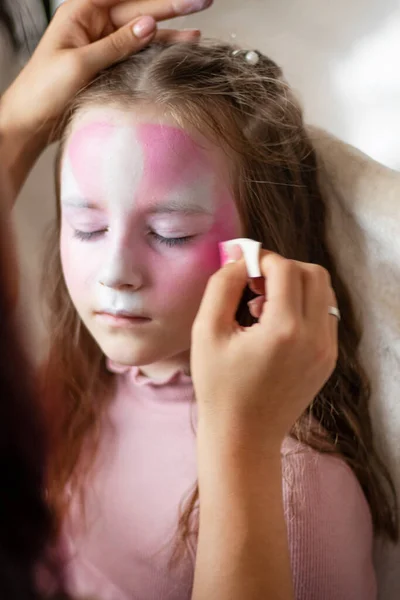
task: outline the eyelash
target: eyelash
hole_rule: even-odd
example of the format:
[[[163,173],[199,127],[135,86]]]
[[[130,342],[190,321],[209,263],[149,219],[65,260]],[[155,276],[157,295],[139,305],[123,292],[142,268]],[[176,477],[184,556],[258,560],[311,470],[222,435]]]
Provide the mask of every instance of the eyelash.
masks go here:
[[[168,238],[161,236],[151,230],[150,234],[153,239],[158,243],[171,247],[182,246],[186,244],[192,240],[196,236],[187,236],[176,238]]]
[[[187,236],[176,238],[168,238],[161,236],[151,230],[150,234],[153,239],[158,243],[165,245],[169,247],[175,247],[185,245],[190,241],[196,236]],[[97,238],[102,234],[107,232],[109,229],[100,230],[91,232],[86,232],[78,230],[74,230],[74,237],[81,241],[91,241]]]
[[[107,232],[109,230],[107,229],[102,229],[104,230],[100,230],[91,232],[86,232],[78,230],[74,230],[74,237],[79,240],[82,241],[90,241],[98,237],[102,234]]]

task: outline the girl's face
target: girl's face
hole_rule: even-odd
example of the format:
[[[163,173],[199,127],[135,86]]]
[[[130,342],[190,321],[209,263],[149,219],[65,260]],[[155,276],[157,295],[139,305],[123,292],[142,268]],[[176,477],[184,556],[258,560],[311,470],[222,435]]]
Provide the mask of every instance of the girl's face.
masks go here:
[[[202,136],[179,127],[157,110],[143,107],[128,112],[114,107],[91,107],[75,118],[63,154],[61,177],[61,254],[64,276],[72,300],[81,318],[108,358],[119,363],[138,366],[154,364],[181,366],[188,360],[192,324],[198,309],[208,278],[220,267],[218,243],[242,235],[242,229],[230,186],[229,159],[221,149]]]

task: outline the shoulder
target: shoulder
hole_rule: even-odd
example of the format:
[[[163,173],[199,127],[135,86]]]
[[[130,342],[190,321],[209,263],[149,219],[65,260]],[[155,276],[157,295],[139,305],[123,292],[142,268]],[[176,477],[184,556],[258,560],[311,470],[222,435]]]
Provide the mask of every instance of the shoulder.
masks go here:
[[[338,455],[319,452],[294,440],[288,438],[284,443],[282,449],[283,482],[284,496],[299,508],[303,505],[313,503],[318,504],[322,501],[331,503],[336,506],[345,502],[348,510],[357,507],[358,512],[362,508],[362,517],[372,525],[368,504],[360,485],[354,473],[344,460]]]
[[[311,509],[316,518],[318,511],[323,510],[325,520],[327,516],[325,511],[328,505],[331,509],[331,518],[333,519],[337,513],[341,515],[341,521],[347,516],[352,516],[356,521],[365,525],[365,531],[370,533],[372,539],[372,520],[367,501],[356,477],[352,470],[340,456],[318,452],[303,444],[289,438],[284,443],[282,449],[283,487],[285,503],[288,509],[292,508],[299,516]]]
[[[373,563],[373,524],[368,504],[356,477],[344,460],[337,456],[319,453],[289,438],[282,447],[283,481],[283,491],[285,510],[296,592],[296,599],[353,600],[369,600],[376,597],[376,587]]]

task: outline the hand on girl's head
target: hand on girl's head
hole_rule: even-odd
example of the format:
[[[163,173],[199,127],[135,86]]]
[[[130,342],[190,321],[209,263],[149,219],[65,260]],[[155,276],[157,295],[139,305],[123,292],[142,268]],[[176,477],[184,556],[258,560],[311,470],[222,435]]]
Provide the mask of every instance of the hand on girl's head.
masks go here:
[[[247,329],[239,327],[235,317],[240,298],[247,283],[247,271],[243,260],[226,266],[211,278],[193,328],[192,343],[192,372],[200,414],[205,420],[221,418],[229,428],[230,415],[236,433],[259,432],[261,441],[277,448],[294,423],[318,393],[330,376],[336,364],[338,348],[338,321],[327,310],[336,303],[329,276],[323,268],[285,259],[275,254],[263,251],[261,261],[261,270],[268,286],[268,300],[264,302],[258,323]],[[256,290],[260,292],[260,279]]]
[[[3,111],[7,119],[17,130],[36,137],[41,142],[47,143],[55,135],[56,125],[70,101],[80,89],[91,81],[99,71],[141,50],[153,40],[164,42],[192,41],[199,39],[200,33],[197,29],[181,31],[170,29],[158,30],[157,22],[206,9],[212,3],[205,0],[186,2],[168,2],[161,0],[69,0],[60,6],[31,59],[2,99]],[[28,89],[31,101],[27,110],[26,95]]]

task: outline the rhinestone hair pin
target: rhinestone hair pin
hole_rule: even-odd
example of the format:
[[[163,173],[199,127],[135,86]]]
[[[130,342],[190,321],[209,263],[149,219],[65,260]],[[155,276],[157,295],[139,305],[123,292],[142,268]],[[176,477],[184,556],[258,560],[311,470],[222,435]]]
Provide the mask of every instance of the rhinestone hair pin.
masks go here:
[[[232,56],[235,57],[239,56],[243,54],[244,55],[244,59],[249,65],[253,66],[257,65],[260,59],[260,56],[258,52],[253,50],[245,50],[237,49],[232,52]]]

